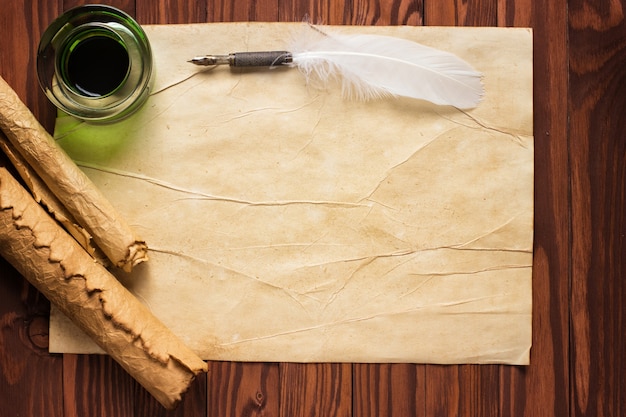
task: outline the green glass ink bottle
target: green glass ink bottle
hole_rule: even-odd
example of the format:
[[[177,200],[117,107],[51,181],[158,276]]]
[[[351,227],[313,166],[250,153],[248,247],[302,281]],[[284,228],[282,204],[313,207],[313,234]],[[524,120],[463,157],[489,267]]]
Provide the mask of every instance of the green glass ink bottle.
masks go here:
[[[138,23],[121,10],[106,5],[85,5],[69,10],[55,20],[45,31],[40,41],[37,58],[37,71],[40,84],[48,98],[61,110],[80,119],[90,122],[108,123],[118,121],[132,114],[144,104],[148,97],[154,73],[152,53],[147,36]]]

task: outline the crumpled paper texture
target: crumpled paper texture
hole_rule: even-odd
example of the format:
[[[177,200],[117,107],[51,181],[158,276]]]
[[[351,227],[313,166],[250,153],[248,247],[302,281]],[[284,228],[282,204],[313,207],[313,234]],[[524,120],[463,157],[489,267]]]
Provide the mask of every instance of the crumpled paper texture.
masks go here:
[[[55,138],[149,244],[151,261],[129,274],[120,272],[117,277],[203,359],[255,361],[342,362],[491,363],[528,364],[531,344],[531,296],[533,217],[532,31],[525,29],[401,27],[336,27],[335,31],[375,33],[403,37],[457,54],[483,73],[486,95],[479,107],[469,112],[398,97],[360,103],[343,99],[336,85],[323,91],[308,83],[297,69],[280,68],[254,71],[197,68],[185,61],[198,54],[285,49],[296,31],[311,29],[301,24],[236,23],[145,27],[156,55],[157,77],[153,95],[139,114],[111,126],[91,126],[62,115],[57,121]],[[61,316],[52,312],[50,350],[69,352],[94,352],[94,347]]]

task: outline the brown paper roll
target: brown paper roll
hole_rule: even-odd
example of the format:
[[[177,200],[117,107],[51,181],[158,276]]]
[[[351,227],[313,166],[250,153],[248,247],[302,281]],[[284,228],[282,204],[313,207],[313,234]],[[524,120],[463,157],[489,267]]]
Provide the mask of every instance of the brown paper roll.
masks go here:
[[[129,271],[137,264],[147,259],[147,246],[131,229],[108,201],[87,177],[55,142],[4,79],[0,76],[0,126],[12,144],[74,217],[78,223],[86,229],[97,245],[115,265]]]
[[[67,209],[49,189],[32,168],[15,149],[8,140],[2,131],[0,131],[0,148],[6,155],[25,185],[32,195],[35,201],[44,207],[51,217],[61,224],[69,234],[73,236],[82,247],[93,257],[106,266],[111,266],[104,254],[92,243],[92,238],[86,230],[75,221]]]
[[[0,254],[65,314],[69,317],[143,386],[166,408],[174,408],[197,374],[207,371],[207,365],[183,343],[103,267],[92,259],[69,234],[62,229],[33,199],[29,193],[17,182],[5,168],[0,168]]]

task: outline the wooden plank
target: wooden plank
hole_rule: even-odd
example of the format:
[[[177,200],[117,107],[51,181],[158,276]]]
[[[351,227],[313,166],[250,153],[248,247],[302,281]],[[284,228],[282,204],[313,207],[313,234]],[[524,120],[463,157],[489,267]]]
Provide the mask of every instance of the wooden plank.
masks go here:
[[[354,415],[365,417],[392,417],[396,416],[413,417],[426,417],[425,397],[426,393],[425,366],[410,364],[354,364],[354,385],[353,389],[354,405]]]
[[[493,0],[469,0],[465,1],[451,0],[424,0],[424,24],[430,26],[497,26],[497,2]]]
[[[521,0],[501,0],[499,10],[509,11],[498,20],[506,26],[532,26],[534,33],[534,73],[535,97],[534,101],[535,173],[535,236],[533,270],[533,344],[531,352],[531,365],[527,367],[502,367],[500,387],[501,391],[501,415],[529,416],[544,415],[567,416],[569,412],[568,339],[568,312],[569,246],[570,236],[568,212],[570,199],[568,191],[569,176],[568,155],[567,86],[567,0],[543,0],[539,1]]]
[[[468,417],[477,416],[496,416],[500,415],[500,394],[498,389],[500,380],[500,366],[494,365],[464,365],[459,367],[459,384],[464,388],[460,393],[460,411],[459,416],[464,416]]]
[[[498,416],[500,409],[500,400],[498,388],[499,384],[499,367],[494,365],[427,365],[426,370],[427,382],[425,400],[426,415],[449,416]]]
[[[278,14],[274,20],[296,22],[305,20],[315,24],[340,25],[344,24],[359,25],[422,25],[422,0],[393,0],[387,1],[373,0],[353,1],[339,0],[335,1],[325,0],[292,1],[286,0],[278,0]]]
[[[570,145],[573,243],[572,248],[571,310],[572,416],[613,416],[626,414],[626,362],[625,337],[626,263],[626,143],[624,133],[624,115],[626,108],[626,81],[624,67],[624,41],[626,34],[623,9],[624,2],[593,2],[570,0],[569,4],[570,80]]]
[[[459,366],[426,365],[426,380],[425,411],[426,415],[447,416],[455,416],[459,415],[460,405],[460,390],[464,388],[459,385],[458,371],[459,373]]]
[[[192,23],[205,22],[207,17],[207,0],[197,0],[184,2],[175,0],[148,1],[150,2],[140,1],[136,1],[136,10],[134,16],[140,24],[161,24]]]
[[[352,364],[327,363],[319,364],[282,363],[280,367],[281,392],[280,411],[280,416],[299,417],[329,416],[340,417],[352,417]]]
[[[4,259],[0,258],[0,408],[4,416],[42,416],[63,417],[62,382],[62,359],[60,355],[51,355],[47,354],[48,340],[48,319],[49,303],[10,266]]]
[[[42,415],[58,417],[63,416],[62,365],[62,356],[47,354],[49,303],[4,260],[0,258],[0,407],[3,415],[12,416]],[[42,32],[61,9],[61,2],[49,1],[44,3],[27,1],[3,2],[0,17],[0,25],[3,29],[3,34],[0,38],[0,74],[47,128],[53,125],[55,112],[39,88],[35,70],[36,49]],[[0,163],[5,164],[4,158],[0,158]]]
[[[352,18],[352,2],[348,0],[303,0],[299,1],[283,0],[279,0],[278,9],[278,17],[279,21],[290,21],[294,22],[303,21],[307,21],[316,24],[322,24],[335,25],[348,24]],[[355,4],[360,4],[360,2],[355,2]]]
[[[209,1],[208,6],[207,21],[212,22],[225,22],[254,21],[272,22],[278,20],[278,10],[279,12],[278,0],[227,0],[222,1]]]
[[[56,112],[40,89],[35,67],[38,43],[42,33],[49,24],[61,12],[61,1],[36,2],[32,1],[10,1],[2,3],[2,11],[0,15],[0,25],[3,29],[3,34],[0,39],[0,74],[39,119],[46,128],[53,128]]]
[[[497,0],[497,26],[502,27],[532,27],[533,3],[527,0]]]
[[[136,14],[136,5],[135,0],[101,0],[96,2],[92,1],[78,0],[63,0],[63,11],[86,4],[92,4],[96,3],[109,5],[117,8],[129,14],[134,17]]]
[[[63,354],[63,396],[65,417],[100,416],[109,416],[130,417],[134,416],[134,383],[129,375],[114,361],[106,355],[85,355]]]
[[[422,24],[422,0],[396,0],[388,1],[370,0],[368,1],[359,1],[353,2],[350,13],[350,17],[349,24],[358,25],[412,25],[414,26]]]
[[[233,417],[240,416],[278,416],[280,399],[279,376],[279,365],[268,363],[213,362],[209,362],[207,416]]]

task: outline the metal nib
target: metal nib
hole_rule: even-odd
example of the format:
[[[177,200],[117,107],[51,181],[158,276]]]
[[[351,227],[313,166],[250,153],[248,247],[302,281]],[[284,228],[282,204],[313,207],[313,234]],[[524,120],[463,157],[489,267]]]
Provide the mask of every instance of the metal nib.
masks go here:
[[[230,61],[231,57],[228,55],[207,55],[203,56],[198,56],[194,57],[187,62],[197,65],[202,66],[223,65],[232,63]]]
[[[188,61],[196,65],[204,66],[227,65],[234,67],[274,67],[293,63],[293,55],[287,51],[254,51],[252,52],[237,52],[226,55],[207,55],[197,56]]]

